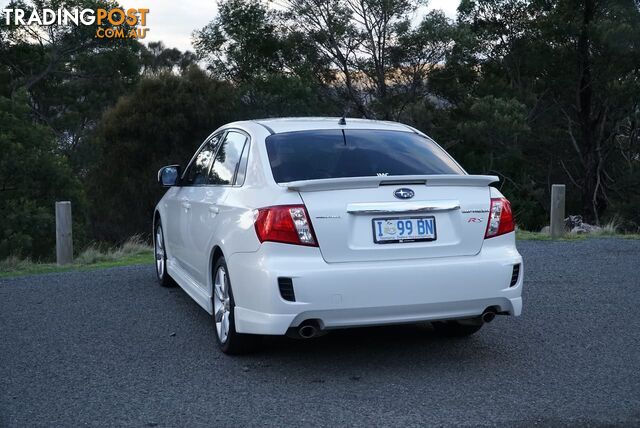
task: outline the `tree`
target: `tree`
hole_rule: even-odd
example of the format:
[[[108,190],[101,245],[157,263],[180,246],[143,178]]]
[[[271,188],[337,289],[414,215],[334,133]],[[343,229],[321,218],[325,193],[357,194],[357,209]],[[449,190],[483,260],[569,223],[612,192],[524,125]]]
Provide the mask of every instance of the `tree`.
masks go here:
[[[614,149],[618,124],[634,113],[640,92],[640,11],[637,5],[630,1],[607,1],[586,0],[578,2],[564,2],[544,21],[546,33],[558,47],[552,50],[554,60],[544,65],[546,74],[562,72],[550,86],[560,111],[566,120],[565,129],[578,162],[566,174],[575,176],[574,180],[581,193],[582,207],[585,213],[590,211],[596,223],[611,202],[609,194],[612,183],[611,175],[614,171],[615,165],[607,165]],[[562,26],[562,31],[570,34],[559,35]]]
[[[175,72],[184,73],[188,68],[197,64],[197,57],[193,52],[189,51],[183,52],[175,48],[167,48],[162,41],[156,42],[149,42],[147,46],[142,45],[141,50],[142,73],[145,75],[150,75],[168,72]]]
[[[616,163],[611,163],[618,131],[637,107],[640,85],[640,11],[636,3],[626,0],[597,1],[593,0],[566,0],[552,3],[541,1],[511,0],[464,0],[459,7],[460,24],[470,29],[475,38],[475,54],[480,74],[473,91],[515,97],[528,107],[527,121],[533,131],[531,139],[520,143],[535,148],[545,156],[538,179],[541,184],[553,177],[568,181],[572,187],[570,194],[579,193],[579,200],[573,207],[598,223],[611,202]]]
[[[84,228],[85,202],[80,183],[73,175],[66,159],[58,150],[52,130],[45,125],[33,123],[25,89],[15,92],[13,99],[0,96],[0,157],[0,209],[3,214],[3,226],[0,230],[0,259],[10,256],[27,257],[50,260],[55,255],[55,226],[54,205],[56,200],[69,200],[73,203],[74,219],[74,241],[81,244],[85,238]]]
[[[194,43],[198,57],[208,62],[208,69],[214,78],[227,80],[233,83],[246,118],[300,115],[342,114],[342,110],[336,107],[335,92],[322,82],[327,70],[306,38],[298,32],[289,30],[286,26],[281,13],[271,10],[264,3],[245,0],[230,0],[220,4],[220,15],[204,28],[194,33]]]
[[[149,232],[154,207],[164,191],[156,182],[156,175],[159,168],[169,164],[179,164],[185,167],[198,146],[218,127],[237,118],[237,103],[231,86],[227,83],[214,80],[197,68],[192,67],[182,76],[166,73],[143,79],[131,94],[123,97],[103,117],[97,129],[94,145],[97,150],[98,160],[88,175],[86,184],[90,207],[91,230],[94,237],[100,240],[119,241],[136,234]]]
[[[281,13],[267,7],[264,3],[245,0],[228,0],[221,3],[219,16],[207,26],[194,34],[196,50],[200,57],[207,60],[214,75],[230,79],[241,85],[284,77],[315,87],[315,91],[333,96],[334,111],[347,112],[361,116],[388,119],[398,118],[407,105],[423,96],[427,76],[445,57],[452,44],[452,24],[440,13],[428,13],[418,25],[411,25],[412,14],[422,2],[418,0],[288,0],[283,3],[285,10]]]
[[[133,39],[102,39],[95,37],[97,25],[28,25],[7,25],[3,18],[0,23],[0,69],[4,69],[3,93],[10,97],[18,90],[25,89],[29,95],[28,100],[34,114],[34,119],[49,126],[54,132],[59,146],[70,159],[72,167],[80,174],[84,173],[86,163],[90,160],[92,149],[85,145],[98,120],[106,108],[115,103],[119,96],[129,90],[139,79],[141,43]],[[12,1],[7,7],[24,9],[28,17],[31,10],[56,9],[62,6],[58,0]],[[71,0],[64,3],[65,8],[110,8],[118,5],[113,0]]]
[[[397,27],[397,42],[390,50],[390,55],[393,67],[387,78],[391,85],[393,95],[390,103],[393,107],[393,119],[398,120],[402,118],[406,107],[417,102],[429,102],[429,97],[435,95],[432,83],[434,74],[442,67],[455,46],[456,28],[444,15],[441,11],[430,11],[415,28],[410,26],[407,20]]]
[[[196,52],[201,59],[208,61],[209,69],[215,77],[230,80],[237,83],[243,83],[256,79],[283,72],[283,66],[280,56],[281,42],[277,27],[279,14],[258,1],[238,0],[228,0],[219,4],[219,14],[216,19],[200,30],[194,32],[194,45]]]

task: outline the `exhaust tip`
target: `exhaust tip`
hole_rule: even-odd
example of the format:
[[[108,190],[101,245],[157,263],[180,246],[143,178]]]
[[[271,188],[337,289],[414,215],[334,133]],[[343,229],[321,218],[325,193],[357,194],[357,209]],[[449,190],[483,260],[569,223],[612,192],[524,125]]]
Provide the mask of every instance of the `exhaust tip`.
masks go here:
[[[482,315],[482,321],[485,323],[487,323],[492,322],[496,315],[495,312],[491,310],[486,310]]]
[[[289,328],[286,333],[287,336],[294,339],[303,339],[305,340],[322,336],[328,333],[324,329],[324,325],[320,319],[307,319],[301,323],[297,326]]]
[[[307,324],[299,328],[298,333],[302,338],[307,339],[314,337],[317,333],[317,330],[315,326]]]

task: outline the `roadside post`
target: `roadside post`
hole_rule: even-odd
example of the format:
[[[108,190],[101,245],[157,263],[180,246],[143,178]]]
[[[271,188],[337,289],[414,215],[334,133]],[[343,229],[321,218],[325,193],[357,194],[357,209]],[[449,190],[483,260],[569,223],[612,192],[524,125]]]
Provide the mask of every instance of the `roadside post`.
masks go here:
[[[565,230],[564,222],[565,214],[565,184],[553,184],[551,191],[551,202],[550,225],[550,234],[553,239],[561,238],[564,234]]]
[[[60,201],[55,203],[56,229],[56,259],[58,265],[65,265],[73,262],[72,220],[71,201]]]

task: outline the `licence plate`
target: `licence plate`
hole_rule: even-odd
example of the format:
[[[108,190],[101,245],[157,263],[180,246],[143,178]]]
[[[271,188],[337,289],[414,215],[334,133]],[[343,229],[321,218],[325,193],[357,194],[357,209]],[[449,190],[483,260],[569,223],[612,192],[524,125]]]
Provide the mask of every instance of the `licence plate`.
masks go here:
[[[395,243],[403,243],[436,240],[436,230],[435,219],[432,215],[423,217],[383,218],[377,218],[372,220],[374,243],[380,244]]]

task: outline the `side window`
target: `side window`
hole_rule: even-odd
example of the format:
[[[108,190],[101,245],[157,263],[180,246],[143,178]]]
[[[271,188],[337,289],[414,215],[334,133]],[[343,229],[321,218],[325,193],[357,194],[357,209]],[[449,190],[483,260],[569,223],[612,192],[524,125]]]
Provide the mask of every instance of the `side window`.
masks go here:
[[[250,143],[247,141],[244,146],[239,164],[237,168],[236,176],[234,184],[237,185],[242,186],[244,183],[247,171],[248,158],[250,149]]]
[[[206,184],[210,165],[220,140],[222,134],[217,134],[209,139],[202,147],[189,166],[183,177],[182,184],[185,186],[201,185]]]
[[[217,185],[230,185],[234,183],[235,176],[247,138],[245,135],[238,132],[230,131],[227,134],[217,154],[210,172],[209,183]]]

